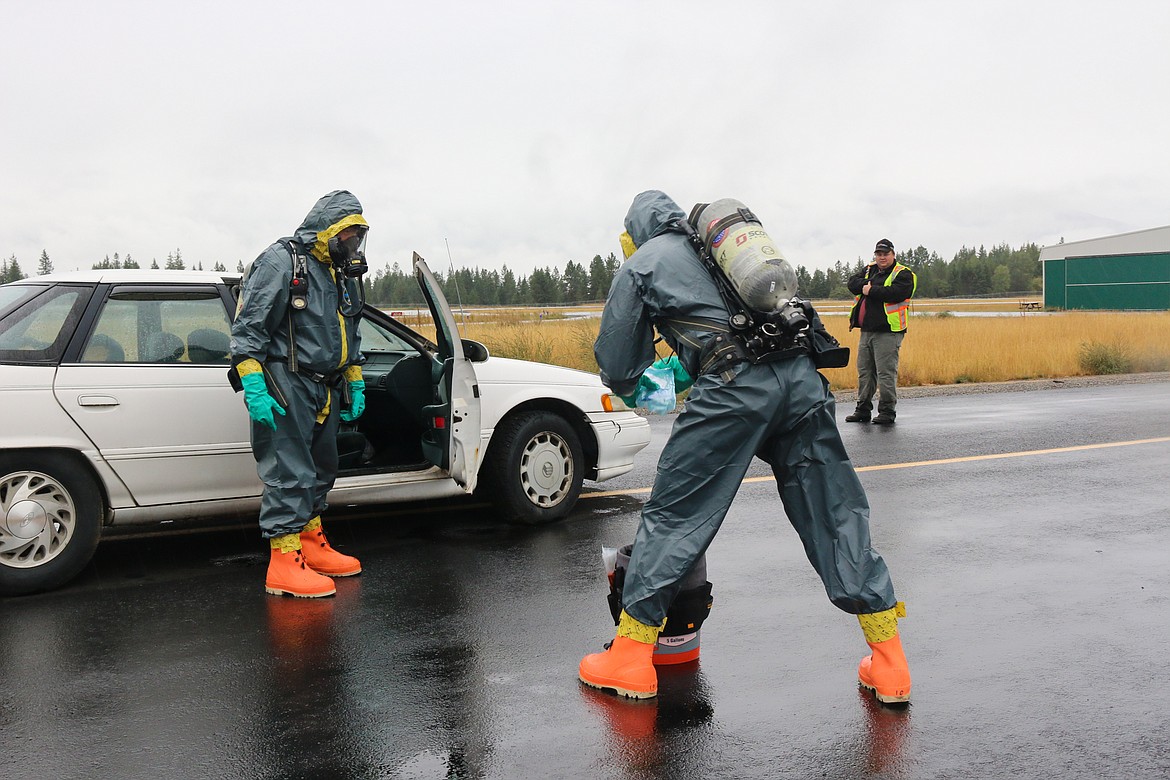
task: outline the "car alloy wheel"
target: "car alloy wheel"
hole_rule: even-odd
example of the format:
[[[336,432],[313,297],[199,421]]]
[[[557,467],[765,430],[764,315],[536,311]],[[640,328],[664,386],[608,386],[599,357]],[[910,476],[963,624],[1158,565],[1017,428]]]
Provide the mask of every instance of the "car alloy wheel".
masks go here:
[[[509,521],[524,524],[539,524],[562,518],[571,511],[579,496],[586,466],[579,435],[565,418],[552,412],[531,410],[511,415],[495,428],[479,480],[479,486]]]
[[[30,568],[40,566],[52,560],[64,551],[74,533],[77,515],[73,500],[66,488],[51,476],[36,471],[23,471],[4,475],[0,485],[0,564],[15,568]]]
[[[552,431],[542,431],[533,436],[524,447],[519,463],[521,484],[530,501],[539,507],[552,507],[563,501],[570,491],[573,482],[574,468],[572,453],[566,441]]]
[[[88,563],[98,542],[106,504],[91,471],[77,459],[52,453],[27,451],[0,452],[0,596],[21,595],[58,587],[76,576]]]

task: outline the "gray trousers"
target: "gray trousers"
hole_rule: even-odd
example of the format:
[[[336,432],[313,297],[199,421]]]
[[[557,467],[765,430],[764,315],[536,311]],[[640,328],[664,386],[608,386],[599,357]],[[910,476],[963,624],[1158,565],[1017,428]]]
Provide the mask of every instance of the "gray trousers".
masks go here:
[[[633,618],[647,625],[660,624],[691,566],[704,554],[719,528],[754,455],[772,465],[785,514],[802,541],[808,559],[821,578],[831,603],[848,613],[865,614],[892,608],[896,601],[886,564],[870,545],[868,500],[841,441],[835,419],[835,403],[828,384],[805,355],[793,359],[758,365],[740,364],[740,372],[727,382],[718,375],[699,376],[663,450],[651,496],[644,507],[625,580],[622,606]]]
[[[265,366],[270,379],[276,386],[274,396],[285,408],[285,416],[274,413],[276,432],[263,425],[252,422],[251,439],[259,477],[265,484],[260,513],[260,526],[264,539],[301,531],[307,522],[327,509],[326,496],[334,484],[338,469],[337,441],[340,397],[336,390],[289,371],[286,364],[273,362]],[[320,425],[315,420],[331,395],[332,399],[329,416]]]
[[[856,409],[861,412],[869,413],[873,409],[872,399],[876,389],[879,394],[877,414],[895,418],[897,399],[897,383],[899,351],[906,332],[877,332],[861,331],[857,358],[858,380],[858,393]]]

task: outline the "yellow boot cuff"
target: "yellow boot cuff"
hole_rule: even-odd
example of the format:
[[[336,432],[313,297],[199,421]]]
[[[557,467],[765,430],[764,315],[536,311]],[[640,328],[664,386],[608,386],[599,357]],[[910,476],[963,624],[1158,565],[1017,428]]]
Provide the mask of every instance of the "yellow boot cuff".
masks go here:
[[[301,549],[301,545],[299,533],[293,533],[270,538],[270,545],[272,549],[285,553],[296,551]]]
[[[321,517],[318,515],[308,522],[301,531],[301,533],[307,533],[319,529],[322,525]]]
[[[906,615],[904,602],[897,602],[894,608],[875,613],[857,615],[858,619],[864,633],[867,642],[874,644],[889,640],[898,635],[897,619]]]
[[[654,644],[657,640],[659,634],[666,624],[664,619],[662,626],[652,626],[644,624],[636,620],[623,610],[621,614],[616,634],[619,637],[625,637],[644,644]]]

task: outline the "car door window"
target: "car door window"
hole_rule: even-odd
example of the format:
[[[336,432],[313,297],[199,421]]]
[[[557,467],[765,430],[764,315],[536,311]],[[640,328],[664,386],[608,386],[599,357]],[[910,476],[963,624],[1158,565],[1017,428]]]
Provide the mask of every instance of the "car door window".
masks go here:
[[[0,361],[21,362],[54,362],[59,360],[79,320],[92,288],[67,285],[52,286],[10,311],[0,322]]]
[[[216,290],[210,288],[207,292],[115,290],[103,307],[88,343],[82,353],[81,362],[97,362],[227,364],[229,359],[230,326],[222,299]]]

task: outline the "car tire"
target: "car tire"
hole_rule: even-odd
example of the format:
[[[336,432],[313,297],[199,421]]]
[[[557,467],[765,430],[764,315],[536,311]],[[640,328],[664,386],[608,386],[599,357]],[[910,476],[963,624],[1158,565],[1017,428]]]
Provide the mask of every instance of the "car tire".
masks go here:
[[[69,459],[42,453],[2,453],[0,457],[0,595],[22,595],[59,587],[78,575],[90,561],[99,539],[104,508],[103,498],[93,477],[83,466]]]
[[[509,521],[521,524],[543,524],[563,517],[571,511],[579,496],[584,476],[584,458],[579,436],[570,424],[562,417],[547,411],[522,412],[506,419],[495,429],[484,466],[479,476],[479,482],[498,511]]]

